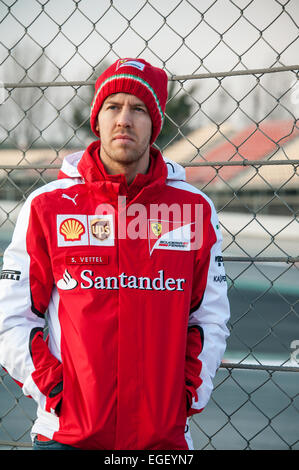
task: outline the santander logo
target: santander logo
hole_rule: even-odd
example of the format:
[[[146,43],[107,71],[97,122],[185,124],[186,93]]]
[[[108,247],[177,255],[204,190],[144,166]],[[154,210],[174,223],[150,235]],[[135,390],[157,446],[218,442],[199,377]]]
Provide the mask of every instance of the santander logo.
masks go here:
[[[101,276],[96,276],[93,270],[87,269],[81,271],[80,276],[80,285],[71,275],[66,268],[62,278],[57,283],[58,288],[65,291],[72,290],[78,286],[82,289],[117,290],[121,288],[146,290],[163,291],[183,291],[187,279],[179,278],[166,277],[164,270],[159,270],[155,278],[139,276],[129,275],[124,272],[116,276],[103,277]]]
[[[78,282],[73,278],[72,278],[70,274],[67,269],[66,269],[63,275],[62,279],[58,280],[57,285],[58,288],[62,290],[71,290],[78,286]]]

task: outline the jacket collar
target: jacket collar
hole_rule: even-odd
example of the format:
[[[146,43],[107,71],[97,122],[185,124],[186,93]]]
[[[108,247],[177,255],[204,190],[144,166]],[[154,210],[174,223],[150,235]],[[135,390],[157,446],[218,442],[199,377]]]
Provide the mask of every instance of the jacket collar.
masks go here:
[[[69,154],[64,158],[61,169],[58,174],[58,179],[69,178],[77,179],[78,183],[82,182],[82,178],[89,182],[89,178],[96,183],[98,181],[106,182],[112,184],[112,180],[117,178],[117,175],[113,176],[106,174],[104,168],[100,172],[101,162],[99,159],[99,152],[96,152],[96,148],[99,148],[100,143],[94,142],[84,151],[82,150]],[[137,176],[140,182],[145,183],[144,177],[149,178],[149,182],[153,180],[157,177],[158,183],[164,184],[165,171],[167,174],[167,178],[166,183],[173,183],[184,182],[186,179],[185,169],[175,161],[162,156],[158,150],[151,146],[151,163],[148,174]],[[123,176],[119,175],[119,180],[122,180]],[[136,186],[139,186],[138,181],[135,180]],[[92,170],[95,164],[97,168]],[[121,183],[115,183],[117,187]]]
[[[77,166],[78,172],[87,184],[98,183],[111,183],[119,195],[125,195],[131,200],[146,188],[152,187],[150,188],[157,190],[159,186],[164,185],[167,177],[167,167],[160,152],[152,146],[150,150],[150,164],[148,172],[145,174],[137,174],[132,183],[128,185],[125,177],[123,174],[111,175],[107,173],[100,158],[100,141],[98,140],[90,144],[85,151]]]

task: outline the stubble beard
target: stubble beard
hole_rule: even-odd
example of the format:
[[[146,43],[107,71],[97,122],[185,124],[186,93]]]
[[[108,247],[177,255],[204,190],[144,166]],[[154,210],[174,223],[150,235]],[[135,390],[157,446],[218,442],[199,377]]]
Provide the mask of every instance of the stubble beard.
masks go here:
[[[106,145],[101,142],[101,150],[107,157],[110,161],[120,165],[129,166],[136,163],[141,160],[144,156],[148,154],[149,146],[149,142],[144,144],[138,148],[130,148],[129,145],[122,145],[115,149],[107,148]]]

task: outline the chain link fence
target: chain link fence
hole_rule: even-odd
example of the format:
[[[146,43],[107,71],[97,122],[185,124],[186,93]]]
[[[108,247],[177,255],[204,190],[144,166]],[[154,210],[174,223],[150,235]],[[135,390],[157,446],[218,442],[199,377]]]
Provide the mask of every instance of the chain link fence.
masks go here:
[[[100,1],[80,0],[0,0],[0,115],[0,246],[1,256],[10,239],[19,210],[29,193],[39,186],[54,179],[65,155],[84,148],[92,139],[88,126],[89,110],[95,78],[104,67],[121,57],[142,57],[165,69],[169,77],[169,93],[164,130],[156,144],[166,156],[182,164],[186,169],[187,180],[211,196],[216,205],[223,234],[223,258],[226,268],[231,307],[230,336],[224,359],[215,379],[215,389],[206,410],[192,419],[191,428],[196,449],[299,449],[298,407],[299,315],[298,297],[299,285],[299,236],[298,213],[299,204],[298,49],[299,3],[295,0],[165,0]],[[0,375],[0,446],[4,449],[30,448],[30,429],[35,418],[35,402],[23,396],[20,389],[2,369]]]

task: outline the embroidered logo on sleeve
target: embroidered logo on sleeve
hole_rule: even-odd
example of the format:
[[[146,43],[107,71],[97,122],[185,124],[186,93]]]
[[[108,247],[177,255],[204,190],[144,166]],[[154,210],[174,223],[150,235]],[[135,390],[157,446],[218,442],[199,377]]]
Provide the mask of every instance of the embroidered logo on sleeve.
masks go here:
[[[1,273],[0,279],[4,279],[9,280],[18,281],[20,280],[21,272],[22,271],[11,270],[7,269],[3,269]]]
[[[224,266],[223,265],[223,256],[215,256],[215,261],[218,265],[218,267]]]

